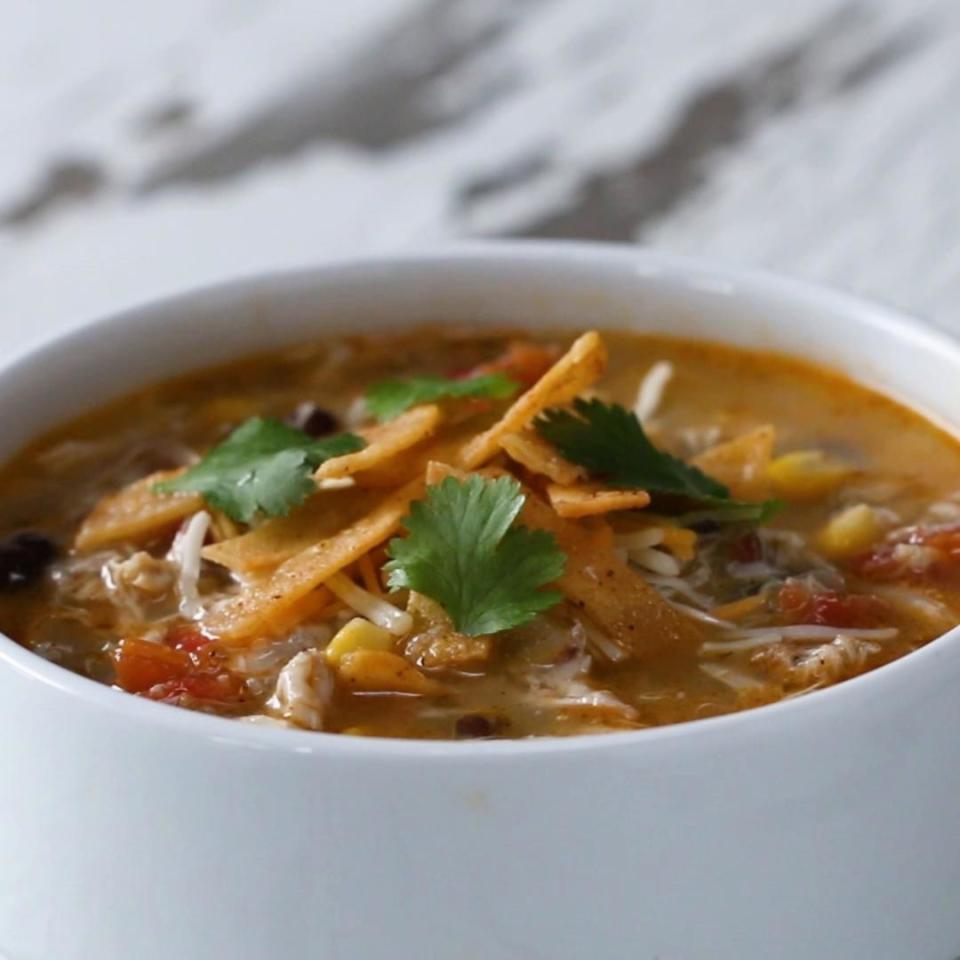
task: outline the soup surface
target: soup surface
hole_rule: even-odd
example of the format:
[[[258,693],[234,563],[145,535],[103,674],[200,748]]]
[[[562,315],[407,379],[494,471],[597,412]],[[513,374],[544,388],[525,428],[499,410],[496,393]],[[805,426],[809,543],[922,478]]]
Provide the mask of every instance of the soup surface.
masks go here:
[[[504,738],[634,729],[723,714],[820,689],[882,665],[935,638],[960,620],[960,447],[955,439],[914,412],[843,377],[782,356],[628,333],[570,335],[433,329],[405,334],[343,337],[247,359],[145,389],[52,431],[4,467],[0,480],[0,629],[47,660],[138,696],[252,722],[350,734],[422,738]]]

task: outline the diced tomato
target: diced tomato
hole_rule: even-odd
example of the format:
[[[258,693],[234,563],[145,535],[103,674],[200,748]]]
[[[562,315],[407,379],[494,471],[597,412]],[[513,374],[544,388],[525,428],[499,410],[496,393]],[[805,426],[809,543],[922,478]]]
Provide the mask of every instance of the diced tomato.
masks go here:
[[[919,544],[932,547],[953,558],[960,559],[960,525],[953,524],[948,526],[932,528],[918,528],[912,531],[905,542],[913,544]]]
[[[126,691],[134,693],[144,693],[154,686],[181,679],[189,670],[192,665],[188,653],[172,649],[164,645],[135,638],[126,638],[121,643],[114,657],[116,670],[116,683]]]
[[[932,580],[960,572],[960,524],[930,528],[917,527],[910,530],[895,540],[884,542],[868,553],[854,559],[851,566],[859,575],[869,579],[880,580],[908,579],[913,580]]]
[[[499,357],[455,375],[462,379],[466,379],[498,372],[503,373],[520,384],[525,389],[533,385],[558,359],[559,351],[556,347],[519,340],[510,342],[505,352]]]
[[[175,624],[168,629],[164,642],[173,649],[193,653],[201,650],[211,642],[211,638],[205,635],[192,624]]]
[[[225,704],[238,702],[243,699],[244,689],[242,680],[234,674],[224,671],[219,673],[193,673],[177,680],[173,680],[151,687],[144,695],[151,699],[163,702],[178,703],[185,697],[200,701]]]
[[[191,627],[173,627],[162,644],[137,638],[124,638],[115,654],[116,684],[125,690],[155,700],[178,703],[185,698],[212,703],[229,704],[241,701],[245,693],[243,681],[224,667],[221,653],[213,641]]]
[[[881,598],[865,594],[844,594],[831,590],[814,592],[803,583],[789,579],[781,588],[778,595],[778,603],[781,611],[790,622],[848,628],[875,626],[885,621],[891,611],[889,605]]]
[[[734,561],[745,564],[758,562],[763,559],[763,545],[758,535],[753,531],[749,531],[736,539],[731,545],[731,556]]]
[[[871,580],[886,580],[897,579],[910,575],[910,571],[899,558],[895,552],[896,544],[881,544],[868,553],[854,558],[848,565],[859,577]]]

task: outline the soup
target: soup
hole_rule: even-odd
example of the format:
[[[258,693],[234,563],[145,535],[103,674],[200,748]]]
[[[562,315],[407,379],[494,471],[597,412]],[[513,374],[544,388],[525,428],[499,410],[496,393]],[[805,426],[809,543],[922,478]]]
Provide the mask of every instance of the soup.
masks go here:
[[[0,629],[45,659],[133,695],[248,722],[355,735],[448,739],[510,738],[629,730],[720,715],[822,689],[890,662],[937,637],[960,620],[960,449],[955,438],[907,408],[835,373],[783,356],[630,333],[543,334],[431,329],[404,334],[342,337],[254,357],[150,387],[56,429],[24,450],[0,475]]]

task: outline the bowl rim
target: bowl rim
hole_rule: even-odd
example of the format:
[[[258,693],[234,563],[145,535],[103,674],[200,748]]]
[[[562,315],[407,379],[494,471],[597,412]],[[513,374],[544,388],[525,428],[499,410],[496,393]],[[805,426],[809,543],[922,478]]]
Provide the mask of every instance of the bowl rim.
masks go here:
[[[220,745],[298,755],[346,755],[384,760],[428,759],[485,762],[504,755],[526,757],[616,749],[649,749],[661,744],[726,738],[741,728],[749,735],[758,725],[769,726],[774,718],[794,723],[858,693],[879,695],[923,670],[951,645],[960,644],[960,625],[910,653],[876,669],[827,688],[785,700],[724,715],[630,731],[510,740],[447,741],[355,736],[257,725],[150,701],[91,680],[48,661],[0,633],[0,667],[91,708],[115,714],[158,731],[164,729]],[[857,319],[868,326],[912,340],[924,349],[945,353],[960,369],[960,343],[894,308],[808,282],[761,270],[625,244],[539,240],[482,240],[411,249],[394,253],[325,260],[317,265],[241,276],[139,303],[117,312],[75,323],[15,350],[0,362],[0,379],[24,362],[43,359],[45,353],[65,351],[91,336],[108,334],[137,322],[153,325],[158,317],[217,297],[263,297],[272,291],[305,283],[317,285],[339,274],[416,270],[477,263],[489,267],[526,262],[536,266],[564,264],[621,269],[643,276],[663,278],[682,287],[722,289],[732,295],[767,296]]]

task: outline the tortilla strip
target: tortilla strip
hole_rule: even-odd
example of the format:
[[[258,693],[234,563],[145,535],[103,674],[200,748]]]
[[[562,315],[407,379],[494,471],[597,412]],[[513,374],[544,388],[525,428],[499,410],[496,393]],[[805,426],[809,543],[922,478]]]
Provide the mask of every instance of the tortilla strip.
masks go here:
[[[423,476],[429,462],[436,459],[445,460],[453,457],[462,445],[464,437],[474,432],[470,425],[449,425],[445,420],[443,432],[402,453],[404,454],[375,467],[353,475],[357,486],[366,490],[378,489],[382,495],[385,488],[394,489],[411,479]]]
[[[545,440],[532,430],[524,430],[520,432],[507,434],[501,438],[500,445],[510,458],[532,472],[545,476],[557,484],[571,485],[586,477],[585,469],[565,459],[554,446]]]
[[[695,652],[704,638],[699,625],[676,610],[628,564],[619,558],[612,548],[612,538],[561,518],[546,504],[529,491],[521,518],[530,526],[552,532],[568,557],[566,569],[557,586],[575,607],[579,608],[619,646],[637,658],[651,657],[665,650]]]
[[[772,456],[775,440],[775,428],[769,424],[758,427],[735,438],[712,447],[691,460],[694,465],[729,488],[731,495],[737,499],[750,500],[763,500],[771,495],[772,486],[768,476],[768,469]]]
[[[469,470],[477,468],[491,459],[498,451],[502,437],[522,429],[547,407],[561,405],[569,402],[598,379],[605,370],[607,358],[606,348],[597,331],[590,331],[577,339],[566,353],[528,390],[517,399],[498,422],[465,445],[459,457],[459,464]]]
[[[398,530],[411,502],[422,494],[424,487],[423,478],[417,478],[384,497],[375,509],[336,534],[313,544],[282,563],[268,579],[251,585],[239,596],[223,604],[205,619],[203,626],[225,641],[241,642],[258,633],[274,634],[277,625],[291,607],[333,575],[356,561],[363,555],[389,538]]]
[[[551,506],[560,517],[569,518],[579,518],[599,515],[614,511],[642,508],[650,504],[650,496],[646,491],[625,489],[608,489],[599,484],[585,483],[567,486],[552,483],[547,486],[547,493]]]
[[[383,466],[433,434],[441,418],[440,408],[432,403],[414,407],[389,422],[359,431],[368,444],[362,450],[328,460],[319,467],[314,475],[316,480],[350,477],[362,471]]]
[[[405,643],[405,654],[422,666],[431,669],[469,669],[487,661],[494,649],[491,636],[469,636],[456,632],[452,622],[443,609],[432,599],[411,590],[406,610],[414,617],[414,628]]]
[[[74,546],[81,551],[90,551],[118,541],[127,540],[142,542],[165,532],[184,519],[202,509],[204,505],[203,498],[198,493],[182,492],[163,494],[154,492],[154,486],[159,482],[170,479],[185,472],[181,470],[161,471],[142,478],[116,492],[102,498],[84,520],[76,536]]]
[[[242,535],[208,545],[202,551],[203,558],[238,572],[246,573],[275,567],[321,540],[332,536],[371,510],[382,497],[372,491],[351,489],[322,491],[313,495],[301,506],[287,516],[268,519]]]
[[[612,531],[606,523],[589,526],[571,522],[557,515],[551,507],[525,488],[526,501],[521,516],[523,524],[553,533],[559,546],[568,556],[566,568],[556,585],[572,605],[583,612],[618,646],[636,658],[652,657],[667,649],[693,654],[704,640],[700,626],[675,609],[631,567],[614,553]],[[430,465],[437,483],[444,475],[465,479],[468,473],[455,467],[438,463]],[[505,470],[486,469],[476,472],[488,477],[509,475]]]

